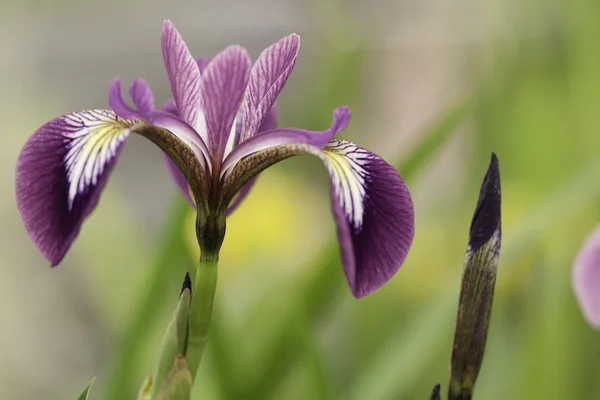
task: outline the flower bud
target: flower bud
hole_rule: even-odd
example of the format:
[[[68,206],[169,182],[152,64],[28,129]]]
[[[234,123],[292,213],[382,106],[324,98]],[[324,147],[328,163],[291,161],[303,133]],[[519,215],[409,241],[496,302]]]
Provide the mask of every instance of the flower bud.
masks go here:
[[[464,400],[471,399],[473,390],[483,359],[492,306],[501,240],[501,194],[499,168],[496,155],[492,153],[490,165],[484,179],[471,225],[469,242],[465,258],[462,283],[451,364],[451,375],[448,400]]]

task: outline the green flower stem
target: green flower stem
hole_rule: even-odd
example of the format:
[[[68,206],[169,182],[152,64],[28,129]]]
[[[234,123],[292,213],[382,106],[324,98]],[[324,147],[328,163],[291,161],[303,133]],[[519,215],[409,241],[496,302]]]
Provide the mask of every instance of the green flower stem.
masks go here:
[[[218,269],[218,255],[206,256],[202,254],[193,284],[189,328],[189,332],[186,356],[192,377],[195,377],[206,346],[208,333],[216,288]]]

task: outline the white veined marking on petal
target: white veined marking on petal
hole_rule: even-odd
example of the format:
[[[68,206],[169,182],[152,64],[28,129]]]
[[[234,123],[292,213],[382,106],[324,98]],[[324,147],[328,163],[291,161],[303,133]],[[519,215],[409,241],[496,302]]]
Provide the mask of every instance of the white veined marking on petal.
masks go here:
[[[364,211],[364,203],[366,195],[365,188],[368,172],[365,168],[365,164],[369,162],[370,156],[369,152],[349,142],[334,139],[322,150],[327,158],[330,169],[332,173],[332,180],[338,196],[338,200],[347,217],[354,228],[358,231],[362,226]]]
[[[92,110],[71,114],[65,117],[64,121],[71,129],[63,134],[70,140],[68,152],[64,160],[69,186],[68,194],[69,210],[71,209],[77,194],[84,192],[87,187],[97,184],[99,176],[104,172],[105,165],[114,158],[120,143],[126,139],[130,132],[128,128],[132,121],[123,120],[115,116],[112,112],[104,110]]]

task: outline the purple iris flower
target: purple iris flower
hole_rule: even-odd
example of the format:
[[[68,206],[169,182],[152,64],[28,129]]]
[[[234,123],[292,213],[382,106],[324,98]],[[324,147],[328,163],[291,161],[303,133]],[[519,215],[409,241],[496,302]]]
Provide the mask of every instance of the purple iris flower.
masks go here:
[[[279,161],[295,155],[311,154],[323,160],[330,177],[332,208],[339,240],[344,271],[353,295],[359,298],[374,292],[392,277],[404,261],[412,242],[414,233],[414,209],[408,189],[396,169],[368,150],[334,136],[346,128],[351,113],[346,106],[334,109],[332,125],[325,131],[310,131],[294,128],[277,128],[277,114],[274,104],[294,66],[301,40],[296,33],[286,37],[264,50],[253,66],[245,48],[231,45],[211,59],[194,60],[182,38],[170,21],[165,21],[162,33],[162,52],[174,100],[155,110],[153,94],[143,79],[134,80],[129,92],[134,108],[122,98],[120,79],[115,80],[109,90],[109,110],[89,110],[67,114],[52,120],[37,130],[22,149],[16,169],[16,190],[18,207],[30,237],[53,266],[60,262],[78,234],[84,220],[94,209],[125,142],[131,133],[140,134],[157,144],[168,156],[175,180],[197,209],[197,235],[202,252],[218,252],[225,232],[225,216],[245,198],[260,172]]]

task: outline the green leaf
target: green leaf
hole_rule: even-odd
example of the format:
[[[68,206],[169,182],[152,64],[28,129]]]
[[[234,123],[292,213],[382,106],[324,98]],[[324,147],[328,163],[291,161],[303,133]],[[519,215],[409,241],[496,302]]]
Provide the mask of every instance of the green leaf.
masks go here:
[[[87,385],[78,397],[78,400],[88,400],[91,387],[93,384],[96,378],[94,377]]]

